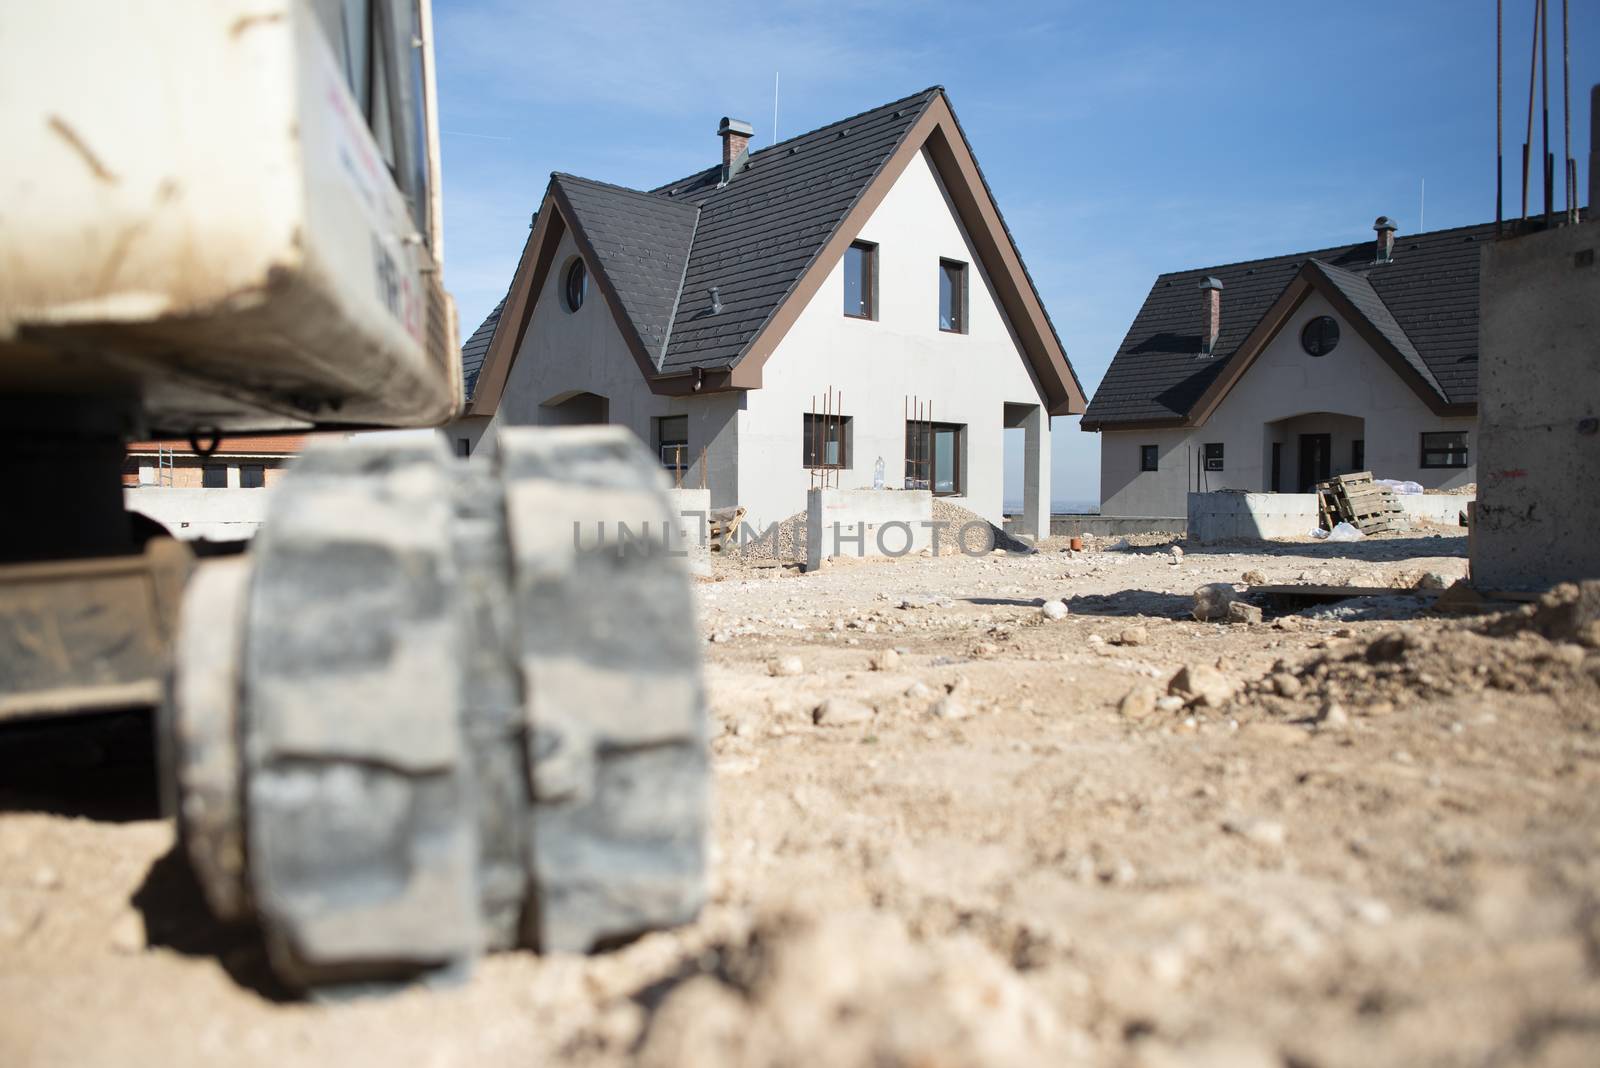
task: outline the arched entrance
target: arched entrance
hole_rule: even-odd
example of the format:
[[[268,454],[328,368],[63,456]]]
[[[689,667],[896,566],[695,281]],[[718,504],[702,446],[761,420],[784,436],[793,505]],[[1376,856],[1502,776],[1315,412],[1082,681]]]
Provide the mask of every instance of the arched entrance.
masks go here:
[[[541,403],[541,423],[545,425],[570,425],[605,424],[609,422],[609,400],[606,396],[584,391],[571,391],[551,397]]]
[[[1309,412],[1273,421],[1265,424],[1267,489],[1273,492],[1310,493],[1316,483],[1334,475],[1365,469],[1365,420],[1359,417],[1327,412]]]

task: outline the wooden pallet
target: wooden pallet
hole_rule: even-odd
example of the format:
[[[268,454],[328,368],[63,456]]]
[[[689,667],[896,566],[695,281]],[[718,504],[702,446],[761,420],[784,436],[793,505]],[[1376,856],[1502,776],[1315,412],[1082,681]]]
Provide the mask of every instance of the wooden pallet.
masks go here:
[[[1388,487],[1376,485],[1369,471],[1336,476],[1316,485],[1320,518],[1325,529],[1330,529],[1339,522],[1347,522],[1366,534],[1403,529],[1405,525],[1403,511],[1396,496]]]

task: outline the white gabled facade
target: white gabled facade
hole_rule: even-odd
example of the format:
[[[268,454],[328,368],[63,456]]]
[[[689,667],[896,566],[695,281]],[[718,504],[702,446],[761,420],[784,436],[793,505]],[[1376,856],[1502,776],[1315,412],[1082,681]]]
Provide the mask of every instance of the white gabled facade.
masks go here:
[[[1475,455],[1473,435],[1475,416],[1438,416],[1320,293],[1312,292],[1282,326],[1202,426],[1192,428],[1101,431],[1101,514],[1132,516],[1183,516],[1190,490],[1299,491],[1302,435],[1328,435],[1330,474],[1370,469],[1376,477],[1414,481],[1428,488],[1454,488],[1476,481],[1476,467],[1423,467],[1422,434],[1429,431],[1466,431],[1469,462]],[[1299,342],[1306,323],[1324,314],[1338,321],[1341,339],[1332,352],[1320,357],[1308,356]],[[1223,446],[1222,470],[1205,470],[1204,455],[1207,443]],[[1159,453],[1157,471],[1141,470],[1144,447],[1154,445]],[[1278,487],[1273,486],[1274,444],[1278,446]]]
[[[803,453],[804,417],[830,387],[842,394],[842,412],[850,421],[848,468],[836,472],[840,488],[872,487],[877,458],[883,457],[888,486],[904,485],[906,444],[906,399],[914,395],[932,406],[932,420],[963,427],[958,503],[996,523],[1001,522],[1006,404],[1030,408],[1037,424],[1028,441],[1039,461],[1031,466],[1033,487],[1048,510],[1049,478],[1048,420],[1038,383],[935,169],[924,151],[912,159],[854,238],[876,245],[877,295],[875,320],[845,316],[843,261],[837,263],[765,364],[761,389],[750,391],[738,418],[738,497],[753,518],[767,523],[802,510],[810,480]],[[966,263],[967,325],[961,334],[939,328],[939,271],[941,259]]]

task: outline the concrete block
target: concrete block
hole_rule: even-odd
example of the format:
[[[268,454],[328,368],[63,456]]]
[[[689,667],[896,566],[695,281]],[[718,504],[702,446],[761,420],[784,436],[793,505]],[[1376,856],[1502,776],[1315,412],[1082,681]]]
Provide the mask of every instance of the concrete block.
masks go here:
[[[711,490],[704,488],[675,488],[667,491],[678,523],[671,537],[672,549],[686,551],[689,570],[695,577],[708,577],[711,571],[709,525]]]
[[[917,553],[932,545],[932,493],[924,490],[815,489],[808,492],[806,566],[809,572],[818,569],[824,560],[838,556],[899,556]],[[956,532],[949,531],[944,538],[953,538]]]
[[[1471,559],[1473,580],[1480,589],[1535,588],[1600,576],[1600,381],[1600,222],[1590,221],[1486,244],[1480,277],[1480,413],[1477,440],[1479,481]]]

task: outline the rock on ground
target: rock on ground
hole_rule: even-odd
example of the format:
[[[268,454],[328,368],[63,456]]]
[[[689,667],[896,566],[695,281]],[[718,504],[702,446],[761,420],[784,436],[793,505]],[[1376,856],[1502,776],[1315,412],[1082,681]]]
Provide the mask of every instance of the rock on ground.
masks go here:
[[[789,677],[801,675],[804,671],[804,663],[798,655],[785,655],[773,659],[767,664],[769,674],[775,677]]]
[[[1234,683],[1215,668],[1205,665],[1187,665],[1179,670],[1169,682],[1169,693],[1184,698],[1187,704],[1208,708],[1220,708],[1231,699],[1235,691]]]
[[[872,719],[874,712],[872,708],[861,702],[842,697],[833,697],[824,701],[813,710],[813,721],[817,726],[828,727],[847,726],[863,723]]]
[[[1196,589],[1193,596],[1192,614],[1195,619],[1202,622],[1219,621],[1226,618],[1228,606],[1237,599],[1237,594],[1232,585],[1227,583],[1211,583]]]

